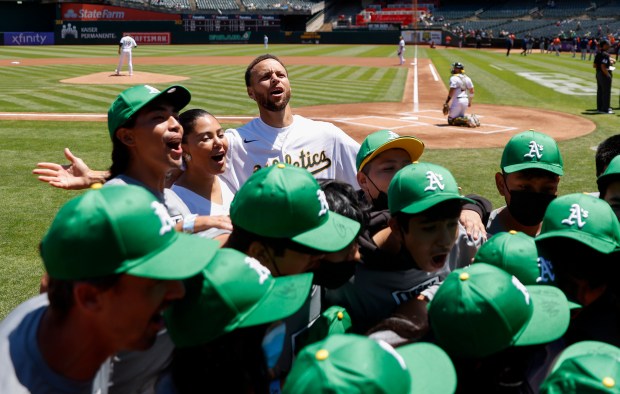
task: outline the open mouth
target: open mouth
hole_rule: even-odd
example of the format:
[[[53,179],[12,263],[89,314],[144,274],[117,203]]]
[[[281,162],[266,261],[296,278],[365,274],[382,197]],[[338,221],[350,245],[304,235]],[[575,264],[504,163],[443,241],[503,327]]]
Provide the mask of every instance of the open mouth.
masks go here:
[[[275,89],[271,91],[271,95],[274,96],[281,96],[283,94],[284,90],[281,88],[275,88]]]
[[[171,138],[166,142],[166,146],[173,152],[177,154],[182,154],[181,142],[181,138]]]
[[[218,163],[224,160],[225,154],[223,153],[211,157],[212,160]]]
[[[432,263],[433,267],[438,268],[439,268],[443,267],[447,259],[448,255],[447,253],[441,253],[443,254],[434,255],[432,258]]]

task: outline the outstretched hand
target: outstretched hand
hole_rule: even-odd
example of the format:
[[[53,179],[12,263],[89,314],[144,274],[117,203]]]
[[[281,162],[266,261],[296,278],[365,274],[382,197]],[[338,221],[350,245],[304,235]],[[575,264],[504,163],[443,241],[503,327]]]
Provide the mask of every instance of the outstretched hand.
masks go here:
[[[85,164],[83,160],[73,155],[69,149],[65,147],[64,152],[65,156],[70,163],[67,165],[62,165],[55,163],[45,162],[37,163],[37,167],[31,173],[38,175],[38,179],[43,182],[46,182],[53,187],[70,190],[79,190],[87,188],[91,185],[91,179],[89,175],[91,172],[90,168]]]

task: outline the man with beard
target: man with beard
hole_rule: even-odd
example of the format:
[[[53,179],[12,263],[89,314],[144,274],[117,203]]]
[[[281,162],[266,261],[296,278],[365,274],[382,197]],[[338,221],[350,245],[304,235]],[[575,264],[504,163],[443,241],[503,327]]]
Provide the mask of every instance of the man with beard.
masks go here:
[[[240,128],[225,130],[230,145],[227,155],[230,165],[223,178],[233,191],[237,191],[256,169],[279,163],[287,163],[307,169],[317,178],[327,178],[340,180],[357,187],[355,158],[360,146],[357,142],[331,123],[315,121],[293,114],[290,104],[291,90],[287,69],[275,55],[265,54],[254,59],[246,69],[245,78],[248,96],[257,102],[260,116]]]
[[[523,232],[531,236],[537,235],[540,231],[541,222],[548,204],[557,196],[557,190],[560,178],[563,174],[563,161],[555,140],[549,136],[529,129],[512,137],[505,147],[501,161],[501,172],[497,172],[495,176],[496,185],[499,192],[505,199],[506,205],[491,212],[487,225],[487,235],[491,236],[499,232],[513,230]]]

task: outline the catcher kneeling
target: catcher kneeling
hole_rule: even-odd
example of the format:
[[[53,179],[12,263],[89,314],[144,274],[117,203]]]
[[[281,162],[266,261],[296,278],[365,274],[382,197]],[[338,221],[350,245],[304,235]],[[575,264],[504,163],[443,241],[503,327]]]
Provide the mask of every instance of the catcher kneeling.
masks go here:
[[[457,62],[452,64],[451,73],[449,84],[450,89],[449,94],[443,106],[443,114],[448,116],[448,124],[455,126],[476,127],[480,126],[480,122],[475,114],[467,115],[465,113],[468,107],[471,107],[474,95],[474,86],[472,81],[468,76],[464,74],[464,67],[461,63]],[[452,101],[451,105],[448,104]]]

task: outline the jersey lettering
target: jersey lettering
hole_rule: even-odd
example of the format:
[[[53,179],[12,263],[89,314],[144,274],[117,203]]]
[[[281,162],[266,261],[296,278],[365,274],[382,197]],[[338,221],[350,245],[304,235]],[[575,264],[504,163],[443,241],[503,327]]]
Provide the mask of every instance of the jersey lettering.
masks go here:
[[[535,141],[530,141],[529,145],[530,151],[524,155],[524,157],[535,158],[539,161],[542,157],[543,146],[539,144]]]
[[[429,181],[429,185],[423,190],[426,191],[434,191],[438,188],[443,191],[445,187],[445,186],[442,182],[444,177],[440,174],[432,171],[427,171],[426,176]]]
[[[440,277],[434,277],[420,283],[415,286],[405,290],[395,291],[392,292],[392,296],[396,304],[399,305],[407,301],[415,298],[419,295],[425,290],[431,286],[440,283]]]
[[[325,151],[313,154],[307,151],[300,151],[299,160],[295,161],[292,155],[288,154],[284,155],[284,162],[288,164],[306,169],[314,175],[322,171],[331,167],[332,162],[330,158],[328,158]],[[276,158],[269,162],[265,165],[266,167],[280,163],[280,161]],[[263,167],[257,164],[253,167],[255,171]]]
[[[173,222],[165,206],[157,201],[153,201],[151,204],[151,208],[155,211],[154,212],[158,217],[161,223],[161,227],[158,234],[163,235],[173,229]]]
[[[579,204],[573,204],[570,208],[570,214],[568,218],[562,220],[561,223],[570,226],[576,224],[580,230],[587,222],[583,219],[588,217],[588,211],[581,208]]]

